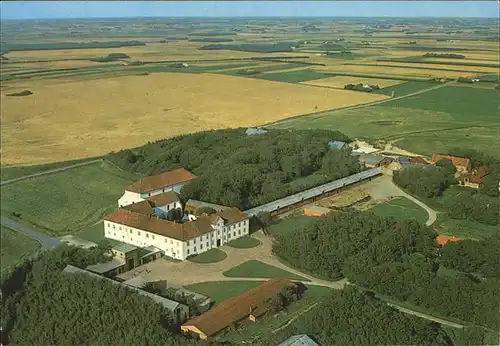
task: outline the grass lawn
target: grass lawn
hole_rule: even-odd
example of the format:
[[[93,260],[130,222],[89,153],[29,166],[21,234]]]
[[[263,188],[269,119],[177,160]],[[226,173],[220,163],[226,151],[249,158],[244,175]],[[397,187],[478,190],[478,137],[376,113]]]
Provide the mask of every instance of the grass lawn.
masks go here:
[[[301,214],[296,215],[292,215],[288,217],[279,220],[279,222],[269,227],[269,231],[272,235],[277,236],[285,236],[294,232],[303,227],[307,226],[317,219],[314,217],[308,216]]]
[[[1,226],[0,231],[1,238],[0,249],[1,258],[0,265],[0,278],[2,278],[13,268],[27,257],[32,254],[40,248],[40,244],[35,240],[25,235],[12,230],[6,227]]]
[[[3,213],[9,214],[13,212],[21,213],[21,221],[35,224],[51,235],[59,236],[74,233],[78,230],[93,224],[101,219],[103,215],[117,207],[117,201],[123,193],[125,187],[138,179],[137,175],[122,171],[105,162],[80,167],[62,172],[21,181],[1,187],[2,204],[1,209]]]
[[[257,286],[263,282],[256,281],[216,281],[214,282],[207,282],[194,284],[185,286],[185,288],[194,292],[202,294],[207,296],[211,298],[216,304],[224,301],[230,298],[237,296],[246,291]]]
[[[451,219],[444,213],[440,213],[434,226],[435,230],[440,234],[451,235],[463,238],[468,238],[478,240],[484,239],[493,236],[500,236],[500,230],[498,226],[488,225],[469,220],[463,220]]]
[[[230,243],[226,244],[234,248],[252,248],[258,246],[261,242],[258,240],[249,236],[244,236],[229,242]]]
[[[379,204],[368,210],[373,212],[379,216],[392,217],[398,220],[402,220],[415,219],[421,223],[425,223],[428,219],[428,215],[426,211],[422,208],[410,200],[404,197],[402,198],[396,198],[388,202]]]
[[[250,260],[243,263],[224,272],[223,271],[223,275],[227,277],[241,277],[264,278],[286,278],[294,280],[309,281],[307,279],[284,270],[264,263],[256,260]]]
[[[287,72],[275,73],[268,73],[260,75],[255,76],[255,78],[284,82],[295,83],[313,80],[330,77],[332,76],[332,74],[315,71],[306,69],[307,70],[300,70]]]
[[[87,158],[87,159],[67,161],[47,164],[40,165],[26,166],[1,166],[0,170],[1,174],[1,180],[3,181],[42,172],[63,167],[75,164],[82,163],[87,161],[97,159],[95,158]]]
[[[216,248],[214,248],[195,256],[189,258],[188,260],[195,263],[214,263],[219,262],[223,260],[227,257],[227,254],[221,250]]]
[[[404,83],[396,85],[383,88],[379,90],[374,91],[373,93],[387,95],[392,95],[393,90],[395,93],[395,97],[403,96],[409,94],[422,90],[430,88],[437,85],[435,83],[422,81],[409,81]]]

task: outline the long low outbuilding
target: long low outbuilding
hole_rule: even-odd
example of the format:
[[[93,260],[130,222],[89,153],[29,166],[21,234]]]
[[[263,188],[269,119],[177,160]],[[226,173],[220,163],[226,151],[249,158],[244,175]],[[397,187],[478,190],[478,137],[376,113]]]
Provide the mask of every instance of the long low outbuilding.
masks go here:
[[[375,177],[381,174],[380,168],[373,168],[352,175],[347,177],[336,180],[310,189],[280,199],[245,211],[249,216],[254,216],[262,212],[269,212],[271,213],[293,205],[336,190],[349,185],[355,184],[370,178]]]

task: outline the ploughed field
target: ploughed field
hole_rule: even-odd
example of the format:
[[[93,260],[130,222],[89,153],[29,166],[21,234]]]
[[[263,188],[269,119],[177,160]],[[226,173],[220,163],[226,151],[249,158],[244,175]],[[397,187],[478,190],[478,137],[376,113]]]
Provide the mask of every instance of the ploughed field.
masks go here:
[[[145,142],[208,129],[254,126],[285,119],[289,117],[386,99],[387,96],[285,83],[249,78],[210,74],[161,73],[144,76],[131,76],[74,82],[38,80],[28,83],[33,95],[22,97],[8,97],[2,91],[3,164],[25,165],[47,163],[101,155],[113,151],[141,145]]]

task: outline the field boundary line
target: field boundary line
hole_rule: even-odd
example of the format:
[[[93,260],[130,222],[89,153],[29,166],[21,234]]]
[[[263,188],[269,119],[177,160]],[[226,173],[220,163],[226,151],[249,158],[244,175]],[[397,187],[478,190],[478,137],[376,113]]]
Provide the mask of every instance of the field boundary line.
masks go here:
[[[74,164],[57,168],[28,175],[15,178],[6,180],[0,182],[0,186],[6,185],[12,183],[23,180],[55,173],[68,170],[74,168],[75,168],[100,162],[104,159],[100,158],[98,159],[92,160],[81,163]]]
[[[318,112],[303,114],[291,117],[262,125],[260,126],[265,127],[283,124],[303,117],[314,116],[319,116],[324,115],[328,113],[332,113],[336,112],[349,110],[362,108],[376,105],[384,103],[398,100],[410,97],[441,88],[449,85],[455,82],[454,80],[449,82],[441,84],[409,94],[398,97],[375,101],[363,104],[322,111]]]

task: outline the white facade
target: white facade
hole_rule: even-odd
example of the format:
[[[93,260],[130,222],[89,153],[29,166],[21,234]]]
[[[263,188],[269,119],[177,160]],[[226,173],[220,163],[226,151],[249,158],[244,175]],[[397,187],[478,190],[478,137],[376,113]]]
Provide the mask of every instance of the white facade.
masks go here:
[[[154,196],[168,191],[175,191],[176,193],[180,193],[181,188],[187,183],[185,182],[177,184],[150,191],[143,193],[138,193],[130,191],[125,190],[124,194],[118,201],[118,206],[121,207],[135,203],[140,202],[144,200],[148,197]]]
[[[163,213],[167,214],[169,210],[174,209],[181,209],[182,211],[182,205],[179,200],[166,205],[158,206],[160,207],[156,207],[153,209],[158,209]]]
[[[121,242],[140,247],[154,246],[162,250],[165,255],[175,259],[184,260],[189,256],[199,254],[208,250],[221,246],[230,241],[249,234],[249,219],[225,225],[223,220],[219,218],[216,224],[212,226],[212,231],[206,233],[188,240],[182,241],[132,227],[122,225],[115,222],[104,220],[104,234],[106,238],[113,239]]]

